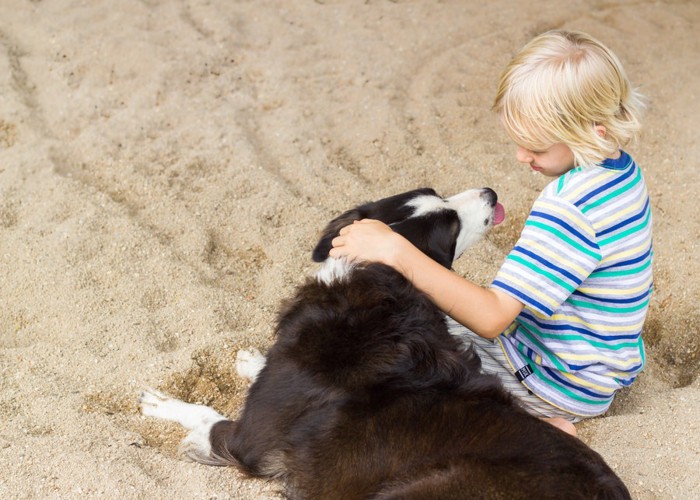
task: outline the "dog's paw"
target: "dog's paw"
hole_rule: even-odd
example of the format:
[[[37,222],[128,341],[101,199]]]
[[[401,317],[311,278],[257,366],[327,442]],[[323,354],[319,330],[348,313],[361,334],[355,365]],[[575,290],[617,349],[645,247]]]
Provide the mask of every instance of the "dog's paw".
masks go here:
[[[239,376],[248,379],[252,382],[256,379],[260,371],[264,368],[266,361],[265,356],[261,354],[259,350],[252,348],[249,350],[239,350],[236,359],[236,369]]]
[[[210,426],[221,420],[226,420],[226,418],[211,408],[201,405],[187,403],[168,396],[159,391],[153,389],[143,390],[139,398],[139,405],[143,415],[173,421],[178,423],[184,427],[191,430],[203,426]]]
[[[141,392],[139,399],[139,405],[143,415],[159,418],[176,422],[190,431],[186,438],[181,442],[179,451],[182,456],[197,462],[213,465],[225,465],[227,462],[219,457],[212,456],[210,437],[212,427],[218,422],[226,420],[226,418],[211,408],[201,405],[188,403],[172,398],[161,392],[153,389],[148,389]]]
[[[177,401],[165,394],[154,389],[148,389],[141,392],[139,399],[139,406],[142,414],[147,416],[166,419],[170,419],[168,416],[168,405],[170,401]]]

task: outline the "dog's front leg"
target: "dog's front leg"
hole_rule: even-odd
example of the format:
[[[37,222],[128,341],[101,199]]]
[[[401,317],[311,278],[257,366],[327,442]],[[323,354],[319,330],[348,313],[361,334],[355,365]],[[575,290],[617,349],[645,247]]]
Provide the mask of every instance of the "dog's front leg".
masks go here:
[[[139,401],[142,415],[149,416],[177,422],[188,430],[193,430],[205,425],[210,425],[226,418],[211,408],[203,405],[187,403],[174,398],[172,398],[161,392],[153,389],[142,391]]]
[[[143,415],[159,418],[176,422],[191,431],[188,435],[180,444],[180,453],[192,460],[203,463],[215,465],[222,462],[212,455],[212,449],[210,437],[212,427],[218,422],[229,420],[211,408],[203,405],[187,403],[171,397],[152,389],[142,391],[139,400],[139,404]]]

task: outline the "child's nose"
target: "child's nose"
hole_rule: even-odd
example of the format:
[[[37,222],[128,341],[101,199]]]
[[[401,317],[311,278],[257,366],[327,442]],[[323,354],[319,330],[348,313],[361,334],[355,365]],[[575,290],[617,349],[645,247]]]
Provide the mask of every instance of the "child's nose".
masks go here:
[[[532,163],[533,159],[534,159],[532,153],[528,150],[522,147],[517,146],[516,157],[517,161],[523,163]]]

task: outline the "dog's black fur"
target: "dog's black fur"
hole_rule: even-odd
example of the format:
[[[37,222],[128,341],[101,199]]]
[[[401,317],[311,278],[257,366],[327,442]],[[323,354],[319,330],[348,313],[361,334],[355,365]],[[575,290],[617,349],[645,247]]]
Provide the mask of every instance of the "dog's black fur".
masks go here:
[[[250,389],[240,420],[216,422],[211,431],[212,456],[222,463],[233,464],[252,476],[283,478],[288,497],[321,499],[400,498],[558,498],[614,499],[630,498],[626,487],[599,455],[581,441],[526,413],[502,387],[497,377],[481,374],[479,357],[448,332],[441,312],[401,274],[382,264],[358,265],[349,275],[328,285],[312,278],[300,288],[279,314],[277,340],[267,355],[267,363]],[[439,213],[407,219],[411,212],[394,209],[416,191],[349,211],[329,224],[314,253],[315,260],[325,260],[333,238],[341,227],[357,219],[370,217],[383,220],[445,266],[451,265],[460,222],[456,214]]]

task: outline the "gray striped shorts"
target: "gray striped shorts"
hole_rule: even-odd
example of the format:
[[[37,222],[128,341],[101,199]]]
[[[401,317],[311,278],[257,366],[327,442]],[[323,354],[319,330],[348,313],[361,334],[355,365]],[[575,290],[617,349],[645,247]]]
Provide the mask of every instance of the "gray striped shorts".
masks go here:
[[[524,409],[536,417],[543,418],[561,417],[573,423],[580,421],[580,417],[553,406],[533,393],[519,381],[513,372],[499,343],[495,340],[483,338],[447,316],[447,324],[450,333],[464,341],[468,345],[472,345],[481,359],[483,373],[498,375],[505,388],[512,394],[517,397]]]

